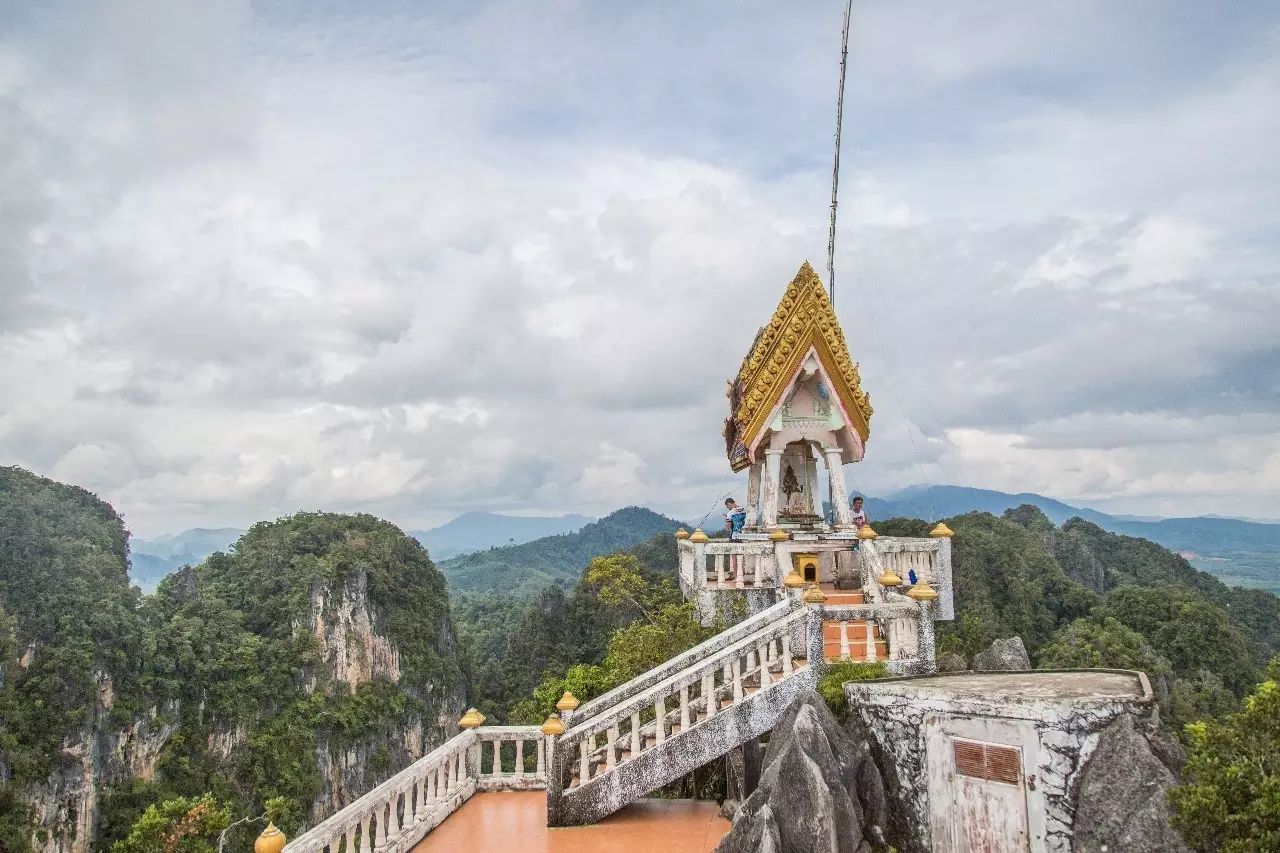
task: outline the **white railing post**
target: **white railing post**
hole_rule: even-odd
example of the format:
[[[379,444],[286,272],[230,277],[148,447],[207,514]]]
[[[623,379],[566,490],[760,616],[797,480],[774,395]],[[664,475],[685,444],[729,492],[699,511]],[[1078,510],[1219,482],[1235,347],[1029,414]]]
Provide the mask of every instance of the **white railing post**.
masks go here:
[[[639,711],[632,713],[631,717],[630,746],[630,757],[633,761],[638,755],[642,749],[641,732],[641,719]]]
[[[706,716],[709,720],[716,712],[716,692],[714,682],[714,672],[710,672],[702,677],[702,690],[705,701],[705,710]]]

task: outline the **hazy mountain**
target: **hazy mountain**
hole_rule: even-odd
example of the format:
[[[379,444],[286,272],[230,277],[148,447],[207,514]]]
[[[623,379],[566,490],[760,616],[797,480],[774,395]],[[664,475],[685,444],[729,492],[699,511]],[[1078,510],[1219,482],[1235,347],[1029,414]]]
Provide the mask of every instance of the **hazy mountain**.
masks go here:
[[[593,557],[637,545],[660,533],[674,532],[682,523],[641,507],[626,507],[587,525],[577,532],[546,537],[522,544],[506,546],[454,557],[438,564],[448,583],[451,592],[498,592],[514,595],[532,592],[552,584],[577,582],[583,568]]]
[[[1195,567],[1216,576],[1229,584],[1260,588],[1280,593],[1280,525],[1218,516],[1140,520],[1133,516],[1115,516],[1032,493],[1013,494],[990,490],[947,485],[910,486],[881,498],[866,496],[867,509],[872,520],[898,516],[925,519],[943,518],[974,511],[983,511],[998,515],[1009,509],[1025,504],[1036,506],[1057,526],[1073,516],[1089,521],[1109,532],[1145,538],[1171,550],[1182,553]]]
[[[512,516],[478,511],[465,513],[442,525],[431,529],[411,532],[427,549],[433,560],[439,561],[465,553],[501,546],[522,544],[539,538],[575,532],[596,519],[587,516],[574,514],[551,517]]]
[[[225,551],[244,534],[244,530],[233,528],[195,528],[175,534],[166,534],[150,539],[134,539],[130,541],[131,563],[131,579],[145,591],[152,591],[161,578],[183,565],[196,565],[216,551]]]

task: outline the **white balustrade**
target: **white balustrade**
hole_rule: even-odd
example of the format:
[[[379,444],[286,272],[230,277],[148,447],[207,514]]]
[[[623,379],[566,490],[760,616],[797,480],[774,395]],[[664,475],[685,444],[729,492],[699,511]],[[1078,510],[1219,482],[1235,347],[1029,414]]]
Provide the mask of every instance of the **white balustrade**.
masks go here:
[[[287,844],[284,853],[405,853],[477,791],[489,791],[545,788],[547,761],[546,740],[538,727],[485,727],[461,733]],[[512,770],[504,772],[502,745],[512,743]],[[526,747],[537,751],[534,771],[525,770]]]
[[[767,542],[749,541],[714,540],[698,546],[681,541],[680,546],[681,581],[690,589],[731,589],[778,588],[785,572],[779,573],[775,545]]]
[[[557,749],[572,750],[578,756],[576,773],[569,785],[570,789],[614,771],[621,764],[615,752],[617,745],[625,749],[625,761],[631,761],[647,751],[661,748],[668,738],[689,731],[725,708],[744,701],[795,673],[790,634],[806,622],[807,614],[802,606],[775,615],[772,621],[710,655],[698,659],[659,682],[620,697],[612,707],[598,707],[591,716],[577,723],[558,739]]]

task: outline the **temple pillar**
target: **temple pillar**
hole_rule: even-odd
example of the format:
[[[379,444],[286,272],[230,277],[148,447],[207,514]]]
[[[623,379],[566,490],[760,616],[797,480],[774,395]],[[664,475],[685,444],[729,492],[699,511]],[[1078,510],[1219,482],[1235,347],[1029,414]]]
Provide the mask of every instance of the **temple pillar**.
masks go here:
[[[746,508],[747,512],[746,527],[755,528],[759,526],[760,516],[760,491],[761,485],[762,463],[753,461],[749,470],[746,497]]]
[[[839,447],[823,448],[824,459],[825,457],[831,489],[831,497],[836,530],[846,530],[852,528],[851,510],[849,504],[843,468],[842,452]]]
[[[806,455],[806,469],[805,473],[806,479],[806,492],[810,497],[813,514],[823,517],[822,506],[822,498],[820,491],[817,464],[817,460],[810,448]]]
[[[782,449],[771,449],[765,449],[765,460],[763,473],[761,525],[766,528],[774,528],[778,523]]]

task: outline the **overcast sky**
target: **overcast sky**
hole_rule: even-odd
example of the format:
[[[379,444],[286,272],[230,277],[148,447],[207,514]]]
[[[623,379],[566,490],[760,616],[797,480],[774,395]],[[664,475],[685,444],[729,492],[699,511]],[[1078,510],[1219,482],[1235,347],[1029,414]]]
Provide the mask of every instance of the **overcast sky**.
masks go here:
[[[89,488],[112,502],[139,536],[198,526],[242,525],[302,509],[364,510],[419,528],[468,510],[599,513],[633,502],[688,518],[743,481],[729,473],[720,436],[727,379],[803,259],[824,267],[841,6],[840,2],[225,3],[140,0],[115,3],[0,3],[0,461]],[[877,494],[922,481],[1037,492],[1114,512],[1280,516],[1280,8],[1273,3],[857,2],[851,32],[836,306],[876,409],[866,461],[847,469],[855,489]]]

